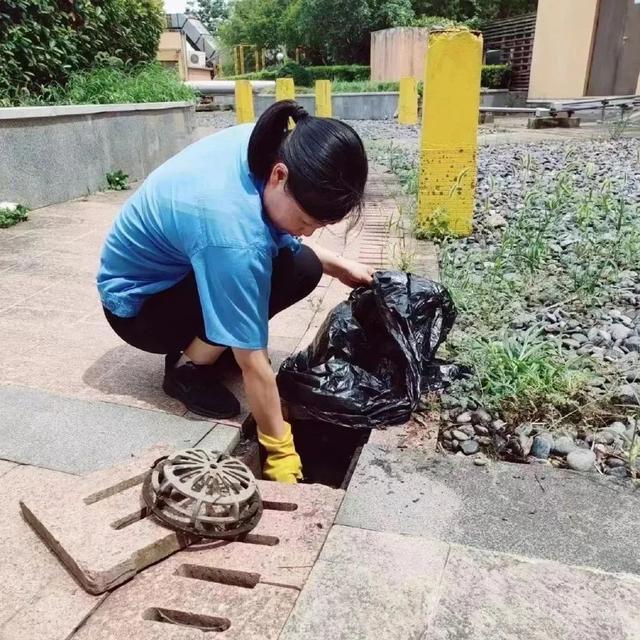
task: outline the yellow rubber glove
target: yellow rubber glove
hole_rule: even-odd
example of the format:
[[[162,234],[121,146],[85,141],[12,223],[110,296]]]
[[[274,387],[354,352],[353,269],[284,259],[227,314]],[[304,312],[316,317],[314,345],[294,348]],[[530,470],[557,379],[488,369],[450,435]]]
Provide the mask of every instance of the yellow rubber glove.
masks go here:
[[[291,484],[295,484],[298,480],[302,479],[302,466],[300,458],[295,449],[293,438],[291,431],[291,425],[285,421],[285,434],[280,440],[261,433],[258,428],[258,440],[267,452],[267,458],[264,464],[263,471],[263,477],[266,479]]]

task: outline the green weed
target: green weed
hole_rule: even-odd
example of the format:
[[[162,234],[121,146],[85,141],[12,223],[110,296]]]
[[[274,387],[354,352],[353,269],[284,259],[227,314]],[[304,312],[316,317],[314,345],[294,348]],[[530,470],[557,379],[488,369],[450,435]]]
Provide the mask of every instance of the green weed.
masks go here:
[[[0,207],[0,228],[8,228],[22,221],[26,221],[28,218],[28,208],[20,204],[8,206],[3,203]]]
[[[125,190],[129,189],[128,174],[126,174],[121,170],[117,170],[106,174],[106,180],[108,188],[114,190]]]

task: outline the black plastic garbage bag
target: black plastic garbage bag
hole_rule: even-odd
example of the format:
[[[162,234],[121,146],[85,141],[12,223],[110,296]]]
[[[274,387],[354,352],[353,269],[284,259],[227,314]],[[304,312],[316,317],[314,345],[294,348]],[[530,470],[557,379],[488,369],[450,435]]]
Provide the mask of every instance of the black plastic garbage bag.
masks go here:
[[[316,420],[355,428],[369,428],[401,423],[407,420],[417,407],[421,393],[430,388],[438,388],[450,373],[446,366],[434,363],[436,351],[448,334],[455,320],[456,312],[450,296],[443,286],[426,278],[402,272],[385,271],[376,273],[372,287],[355,289],[347,300],[335,307],[324,321],[311,345],[283,362],[277,378],[281,396],[287,402],[290,420]]]

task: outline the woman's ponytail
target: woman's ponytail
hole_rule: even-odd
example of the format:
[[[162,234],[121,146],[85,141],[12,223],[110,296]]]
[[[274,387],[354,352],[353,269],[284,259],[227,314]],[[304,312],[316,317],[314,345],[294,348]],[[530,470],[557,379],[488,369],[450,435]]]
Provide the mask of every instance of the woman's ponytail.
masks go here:
[[[277,101],[261,115],[256,124],[250,138],[248,152],[249,168],[254,177],[263,183],[269,176],[272,166],[277,162],[280,148],[289,131],[289,123],[290,119],[297,123],[309,116],[306,110],[296,102],[291,100]]]
[[[267,181],[275,164],[282,161],[288,168],[287,189],[304,211],[317,220],[330,224],[341,220],[350,213],[357,213],[361,211],[368,171],[368,162],[362,141],[353,128],[341,121],[329,118],[312,117],[296,101],[278,101],[264,112],[256,124],[249,140],[248,153],[249,168],[255,179],[263,183]],[[293,129],[289,128],[291,118],[298,125]]]

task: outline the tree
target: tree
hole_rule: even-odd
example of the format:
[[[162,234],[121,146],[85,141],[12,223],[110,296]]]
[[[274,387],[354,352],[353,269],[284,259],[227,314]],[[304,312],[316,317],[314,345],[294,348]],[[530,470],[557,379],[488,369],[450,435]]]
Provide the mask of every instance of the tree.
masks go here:
[[[194,0],[195,3],[187,3],[186,12],[195,16],[205,27],[212,36],[217,36],[220,26],[228,16],[228,6],[226,0]]]
[[[474,19],[484,22],[502,18],[506,18],[536,11],[537,0],[412,0],[412,8],[417,16],[439,16],[458,21]]]
[[[246,44],[256,45],[261,48],[274,49],[281,45],[284,40],[283,27],[284,21],[283,19],[292,0],[236,0],[230,7],[229,19],[220,27],[220,36],[227,45]]]

